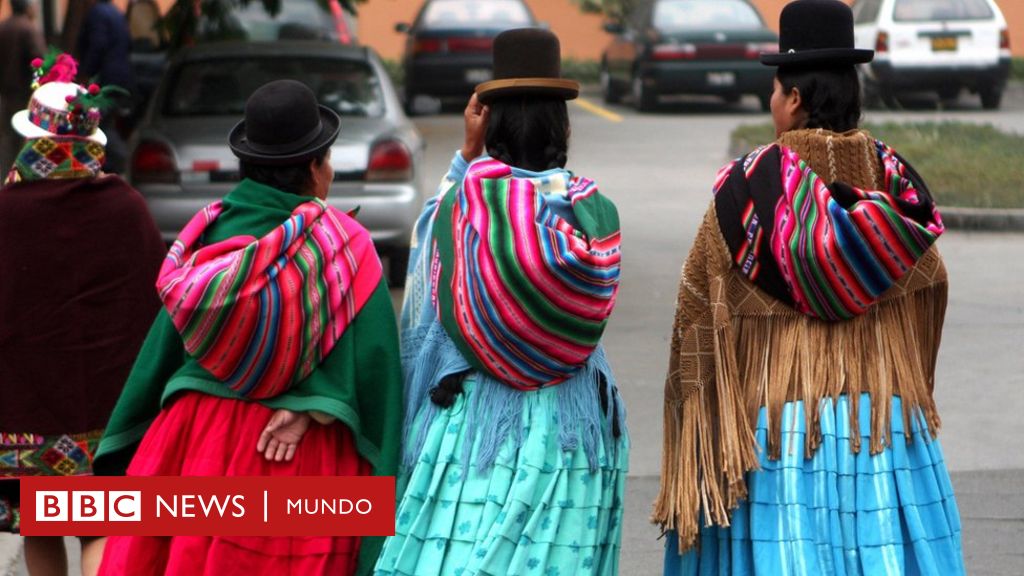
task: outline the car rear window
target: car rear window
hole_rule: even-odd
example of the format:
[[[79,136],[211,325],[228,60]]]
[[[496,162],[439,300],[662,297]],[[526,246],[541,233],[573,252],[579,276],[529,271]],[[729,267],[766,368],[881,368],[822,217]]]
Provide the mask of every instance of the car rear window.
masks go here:
[[[242,115],[249,95],[261,86],[273,80],[290,79],[301,81],[313,90],[320,103],[332,109],[342,116],[381,116],[385,111],[379,80],[368,63],[334,58],[301,58],[280,56],[271,58],[228,58],[198,61],[184,64],[173,79],[164,104],[165,113],[171,116]]]
[[[757,11],[746,3],[738,0],[662,0],[656,4],[653,14],[653,26],[660,30],[711,30],[758,29],[763,27],[763,23]]]
[[[223,18],[207,17],[200,20],[198,35],[200,40],[220,40],[229,39],[255,41],[270,41],[296,39],[332,39],[335,33],[331,14],[311,0],[290,0],[286,2],[279,2],[274,12],[263,2],[250,2],[246,5],[233,8],[225,12]]]
[[[419,27],[437,29],[470,29],[474,28],[507,29],[532,25],[532,19],[529,12],[521,2],[513,0],[434,0],[426,6],[420,20]]]
[[[897,0],[892,18],[897,22],[936,21],[984,20],[993,18],[994,13],[986,0]]]

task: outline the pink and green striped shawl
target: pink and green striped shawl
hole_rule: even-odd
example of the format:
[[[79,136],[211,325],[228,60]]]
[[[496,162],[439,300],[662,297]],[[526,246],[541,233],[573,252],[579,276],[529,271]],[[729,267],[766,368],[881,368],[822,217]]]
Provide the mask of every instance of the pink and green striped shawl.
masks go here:
[[[793,150],[777,144],[766,146],[723,168],[715,179],[715,202],[719,225],[737,267],[749,279],[771,295],[804,314],[826,321],[843,321],[864,313],[879,300],[882,294],[907,274],[944,231],[941,217],[922,178],[895,151],[878,140],[874,146],[884,171],[885,188],[881,190],[864,190],[839,182],[826,184]]]
[[[447,191],[438,208],[433,229],[432,283],[434,303],[446,332],[469,363],[514,388],[525,390],[561,383],[582,367],[598,344],[615,303],[620,277],[620,235],[618,215],[613,203],[601,195],[593,181],[577,177],[570,179],[567,193],[578,228],[557,215],[530,179],[512,177],[511,167],[489,158],[471,165],[461,186]]]
[[[206,246],[201,245],[204,232],[223,210],[220,201],[203,209],[186,225],[167,255],[157,281],[157,290],[188,351],[199,364],[237,393],[251,399],[273,398],[310,374],[328,354],[378,286],[382,277],[381,265],[368,232],[352,218],[315,198],[296,207],[289,219],[262,238],[240,236]]]

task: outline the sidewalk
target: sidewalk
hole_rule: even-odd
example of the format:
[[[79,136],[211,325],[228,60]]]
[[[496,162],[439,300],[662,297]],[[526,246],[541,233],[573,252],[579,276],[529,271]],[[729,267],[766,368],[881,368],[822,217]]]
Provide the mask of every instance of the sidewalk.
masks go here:
[[[1024,573],[1024,470],[956,472],[952,477],[961,514],[964,554],[969,574],[973,576],[1018,576]],[[657,493],[658,481],[657,477],[630,477],[627,484],[626,513],[620,563],[622,576],[649,576],[661,574],[662,566],[663,541],[658,539],[657,529],[647,522],[650,506]],[[1,535],[0,540],[0,576],[28,576],[23,561],[19,558],[20,544],[15,537]],[[73,576],[78,574],[78,547],[75,541],[68,539]]]

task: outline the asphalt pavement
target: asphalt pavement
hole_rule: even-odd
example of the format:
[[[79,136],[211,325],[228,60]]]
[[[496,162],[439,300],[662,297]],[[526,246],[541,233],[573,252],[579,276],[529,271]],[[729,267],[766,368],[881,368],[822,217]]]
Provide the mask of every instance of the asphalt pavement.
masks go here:
[[[585,101],[571,106],[573,134],[569,168],[596,181],[601,190],[618,204],[623,229],[624,263],[619,303],[606,332],[605,344],[627,407],[632,445],[621,568],[622,575],[660,575],[663,541],[647,519],[656,490],[660,464],[663,378],[680,269],[700,219],[711,200],[710,185],[717,168],[727,161],[728,134],[740,123],[768,121],[751,97],[735,107],[697,98],[673,103],[656,113],[640,115],[625,106],[604,107],[595,93],[584,93]],[[1024,316],[1024,259],[1019,258],[1024,234],[950,231],[938,241],[950,273],[950,296],[935,393],[944,424],[939,436],[953,478],[963,522],[963,545],[970,575],[1024,575],[1024,454],[1018,440],[1024,433]],[[872,121],[958,120],[991,124],[1024,134],[1024,90],[1018,85],[1012,87],[1000,112],[981,111],[975,99],[965,97],[953,106],[938,106],[925,100],[910,103],[911,109],[893,112],[868,111],[865,118]],[[422,184],[432,191],[462,139],[461,113],[456,111],[415,119],[428,144]],[[0,575],[16,547],[10,538],[0,540]]]

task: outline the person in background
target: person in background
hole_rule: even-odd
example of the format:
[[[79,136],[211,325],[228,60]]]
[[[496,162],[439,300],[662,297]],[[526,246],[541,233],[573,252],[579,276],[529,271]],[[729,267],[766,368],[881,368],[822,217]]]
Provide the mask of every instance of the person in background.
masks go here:
[[[202,209],[180,233],[161,269],[156,285],[165,307],[151,328],[101,442],[94,466],[99,473],[135,476],[394,476],[398,467],[402,413],[402,381],[394,310],[370,233],[351,217],[325,203],[334,174],[330,161],[331,147],[341,130],[338,114],[318,103],[312,90],[295,80],[277,80],[257,89],[247,101],[244,120],[229,134],[229,145],[239,160],[243,180],[222,200]],[[368,573],[379,553],[382,538],[334,537],[156,537],[126,536],[108,539],[101,574],[272,574],[343,575]],[[211,291],[219,285],[222,298],[196,299],[194,293]]]
[[[578,83],[560,77],[560,45],[556,36],[547,30],[523,29],[502,32],[494,42],[495,80],[478,86],[465,111],[465,139],[435,197],[427,202],[415,228],[402,319],[402,340],[407,396],[403,483],[394,536],[388,539],[374,572],[378,575],[520,574],[615,575],[618,569],[629,445],[623,404],[600,342],[618,295],[621,253],[618,209],[591,181],[567,170],[570,128],[566,101],[578,96]]]
[[[80,476],[94,474],[93,461],[99,441],[146,333],[160,306],[153,287],[166,248],[141,195],[118,176],[101,173],[107,136],[98,126],[109,90],[75,84],[76,66],[70,55],[53,54],[33,62],[35,86],[26,109],[15,114],[10,122],[25,141],[0,193],[0,456],[0,530],[18,532],[20,522],[17,478],[32,476]],[[25,558],[31,576],[66,575],[69,567],[62,537],[26,537]],[[101,539],[82,539],[82,574],[95,574],[102,552]]]
[[[7,171],[13,162],[22,138],[14,131],[8,120],[19,110],[23,109],[31,98],[32,70],[31,63],[34,59],[42,56],[46,50],[42,32],[35,23],[35,7],[32,0],[10,0],[11,16],[0,23],[0,125],[0,171]]]
[[[76,50],[80,64],[80,77],[87,82],[95,82],[107,86],[117,86],[132,94],[135,89],[130,57],[132,40],[125,15],[109,0],[98,0],[87,13],[78,37]],[[122,108],[130,103],[130,96],[119,96],[115,103],[117,108],[105,116],[101,127],[108,134],[107,159],[104,169],[109,172],[122,173],[126,170],[128,152],[126,143],[117,130],[117,119]]]
[[[895,150],[858,128],[861,114],[860,87],[855,65],[871,61],[873,51],[854,49],[852,9],[839,0],[796,0],[781,11],[779,52],[761,54],[762,63],[778,67],[770,107],[778,139],[723,167],[713,182],[714,197],[683,267],[664,398],[664,443],[660,490],[652,518],[668,533],[664,564],[666,576],[701,574],[955,576],[965,574],[959,513],[937,433],[940,421],[933,391],[948,290],[947,273],[935,244],[945,227],[924,180]]]

